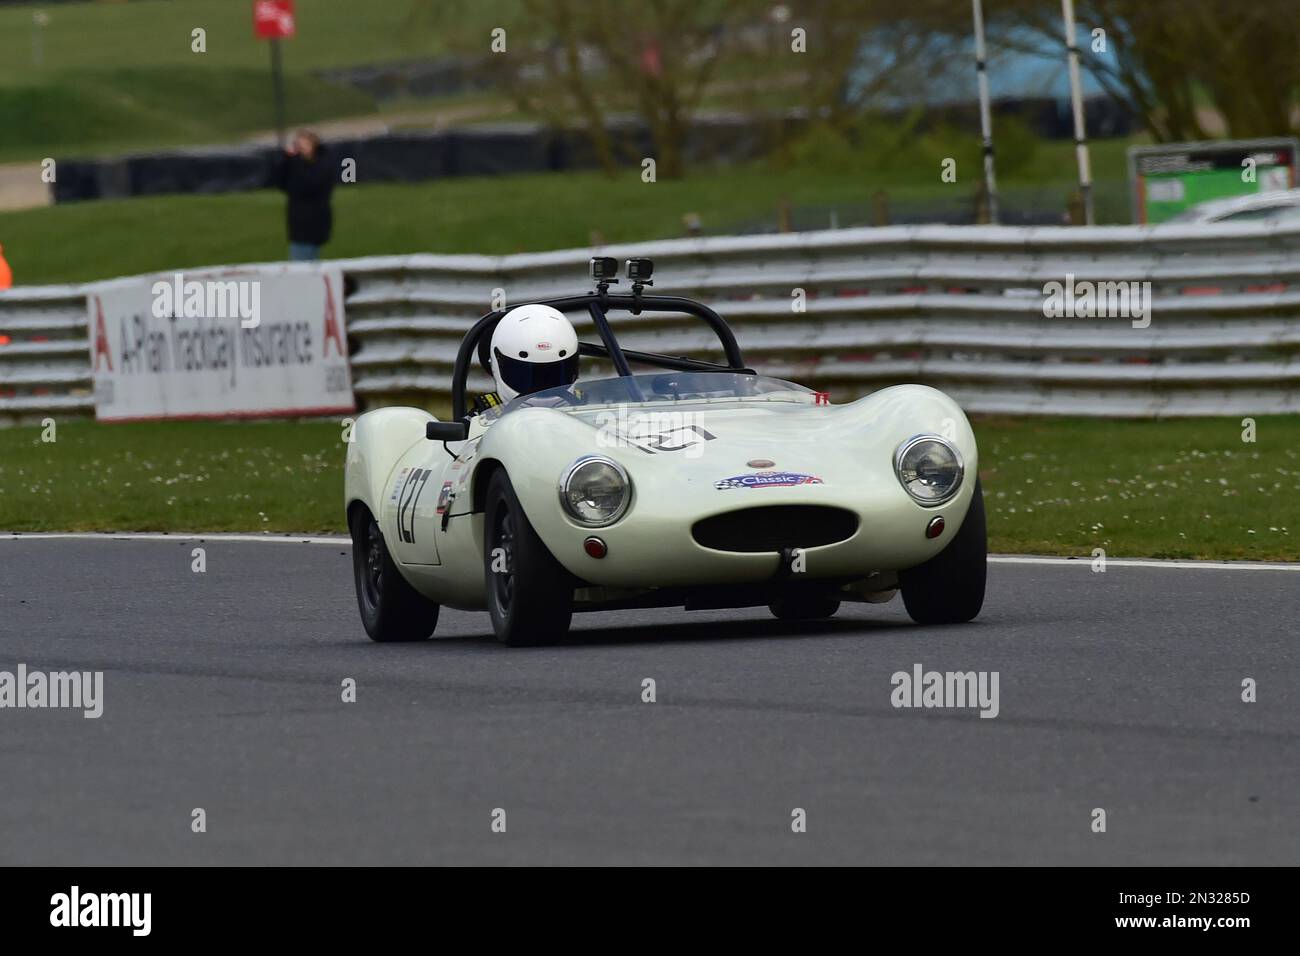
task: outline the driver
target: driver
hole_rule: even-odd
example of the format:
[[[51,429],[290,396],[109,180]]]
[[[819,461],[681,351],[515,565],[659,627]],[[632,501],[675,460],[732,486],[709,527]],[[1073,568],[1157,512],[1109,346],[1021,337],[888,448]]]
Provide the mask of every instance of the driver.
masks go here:
[[[489,406],[499,402],[504,404],[521,395],[528,395],[545,389],[572,385],[579,376],[579,352],[577,335],[572,325],[562,312],[548,305],[530,304],[511,309],[498,323],[491,339],[491,367],[496,387],[495,395],[485,397]]]

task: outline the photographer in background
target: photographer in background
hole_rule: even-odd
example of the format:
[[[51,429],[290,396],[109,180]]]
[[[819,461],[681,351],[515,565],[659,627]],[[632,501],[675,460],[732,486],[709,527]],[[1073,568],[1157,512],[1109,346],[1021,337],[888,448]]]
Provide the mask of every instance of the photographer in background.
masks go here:
[[[316,133],[305,129],[298,131],[277,164],[273,184],[288,195],[287,219],[290,261],[313,261],[319,259],[321,247],[330,240],[332,225],[331,195],[335,180],[334,170],[325,157],[326,151]]]

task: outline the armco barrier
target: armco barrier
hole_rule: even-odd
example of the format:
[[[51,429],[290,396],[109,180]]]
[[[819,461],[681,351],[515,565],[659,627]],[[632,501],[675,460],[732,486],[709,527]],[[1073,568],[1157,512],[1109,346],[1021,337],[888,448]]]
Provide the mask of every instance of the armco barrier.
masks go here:
[[[887,227],[747,237],[673,240],[599,249],[601,255],[648,255],[656,261],[655,292],[695,296],[713,305],[732,323],[752,367],[831,391],[836,402],[894,383],[916,380],[945,389],[973,412],[1137,416],[1242,415],[1300,412],[1300,223],[1250,225],[1073,228]],[[497,289],[509,303],[584,290],[589,249],[498,257],[422,255],[336,261],[350,279],[347,310],[355,389],[365,405],[416,395],[445,402],[456,345],[472,320],[490,308]],[[33,419],[46,412],[92,413],[84,287],[22,288],[0,293],[0,420]],[[1044,285],[1073,282],[1150,282],[1151,324],[1137,329],[1127,317],[1045,317]],[[681,315],[647,315],[620,319],[621,338],[629,348],[707,356],[715,345],[707,329]],[[470,386],[486,388],[489,380],[480,373]]]

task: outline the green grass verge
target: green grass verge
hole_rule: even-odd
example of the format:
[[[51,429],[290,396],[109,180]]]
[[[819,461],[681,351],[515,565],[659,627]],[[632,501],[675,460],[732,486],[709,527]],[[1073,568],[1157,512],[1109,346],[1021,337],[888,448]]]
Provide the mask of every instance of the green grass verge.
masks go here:
[[[331,258],[425,252],[499,254],[587,246],[596,231],[608,242],[630,242],[682,236],[684,213],[697,213],[710,233],[758,220],[774,223],[778,201],[785,197],[794,205],[868,204],[876,189],[886,189],[893,199],[963,202],[972,188],[965,178],[953,185],[939,182],[937,160],[932,169],[907,167],[868,174],[850,170],[781,169],[762,162],[728,169],[701,169],[682,179],[643,183],[638,170],[628,170],[611,179],[598,171],[461,178],[411,184],[365,184],[365,168],[358,169],[360,183],[335,189],[335,234],[325,253]],[[0,239],[19,285],[82,281],[206,265],[279,260],[285,256],[284,199],[279,193],[266,191],[211,196],[182,195],[72,204],[0,214]],[[1044,178],[1052,167],[1042,156],[1070,157],[1069,144],[1044,143],[1035,152],[1033,187],[1063,199],[1070,187],[1068,163],[1056,163],[1057,183]]]
[[[1090,555],[1093,548],[1104,548],[1109,556],[1300,560],[1300,521],[1291,503],[1300,489],[1300,416],[1256,418],[1256,442],[1245,443],[1240,418],[1151,421],[996,419],[976,421],[992,548],[999,551]]]
[[[257,531],[342,531],[342,427],[326,421],[233,423],[169,422],[112,425],[78,421],[59,425],[54,443],[44,443],[40,428],[0,429],[0,527],[6,530]]]
[[[1294,509],[1285,506],[1300,490],[1300,418],[1258,418],[1256,443],[1242,443],[1239,419],[1146,422],[999,418],[976,420],[992,550],[1087,556],[1103,547],[1109,556],[1300,560]],[[59,426],[56,443],[42,443],[40,428],[0,429],[0,530],[342,532],[342,429],[333,421],[261,423],[165,423],[110,426],[74,422]]]

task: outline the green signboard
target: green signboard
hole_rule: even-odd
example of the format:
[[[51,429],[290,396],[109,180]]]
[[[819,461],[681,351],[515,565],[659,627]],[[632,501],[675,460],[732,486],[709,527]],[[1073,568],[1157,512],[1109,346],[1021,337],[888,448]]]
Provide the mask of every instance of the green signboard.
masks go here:
[[[1249,140],[1171,144],[1130,148],[1128,155],[1130,186],[1134,221],[1138,223],[1161,223],[1202,202],[1291,188],[1297,185],[1297,141],[1293,139]]]

